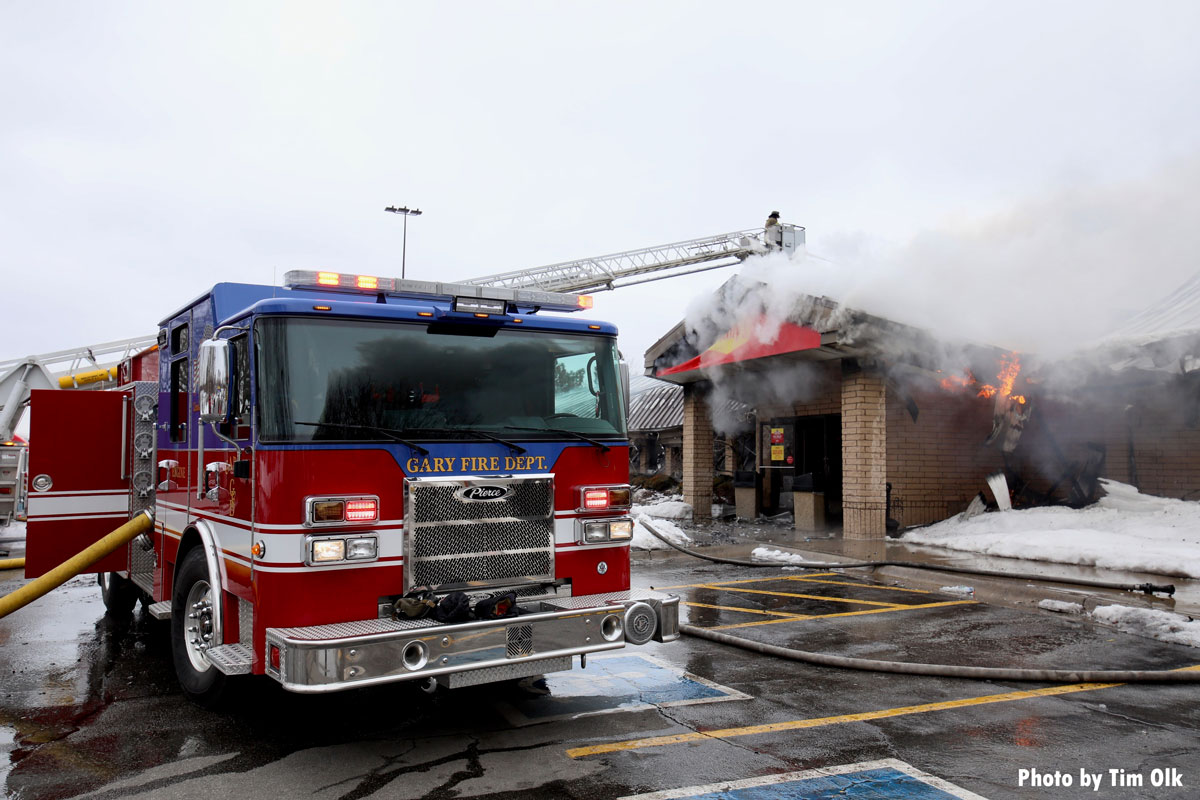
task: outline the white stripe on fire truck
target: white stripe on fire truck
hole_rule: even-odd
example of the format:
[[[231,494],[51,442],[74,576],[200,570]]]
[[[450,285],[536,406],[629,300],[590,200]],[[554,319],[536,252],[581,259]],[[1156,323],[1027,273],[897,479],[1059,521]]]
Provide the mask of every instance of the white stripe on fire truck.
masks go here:
[[[117,494],[100,494],[81,496],[72,496],[64,495],[49,497],[42,495],[30,495],[28,499],[30,517],[112,513],[120,511],[128,513],[129,499],[128,491]]]
[[[30,497],[80,496],[117,495],[127,496],[130,492],[126,489],[112,489],[108,490],[76,490],[54,491],[36,492]]]
[[[116,513],[101,513],[81,515],[49,516],[38,516],[30,515],[29,521],[34,522],[52,522],[78,520],[112,519],[129,520],[128,511]]]

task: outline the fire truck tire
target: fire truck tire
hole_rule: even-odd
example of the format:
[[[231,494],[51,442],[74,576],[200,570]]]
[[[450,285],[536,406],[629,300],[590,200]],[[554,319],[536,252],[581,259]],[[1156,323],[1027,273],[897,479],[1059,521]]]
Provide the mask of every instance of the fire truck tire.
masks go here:
[[[116,573],[99,573],[97,577],[108,616],[126,616],[131,613],[139,598],[140,592],[132,582]]]
[[[186,697],[202,705],[211,706],[219,701],[226,685],[226,676],[210,664],[204,652],[208,647],[220,644],[212,641],[212,603],[217,600],[219,589],[213,586],[202,549],[196,548],[188,552],[180,564],[176,575],[172,599],[171,632],[172,656],[177,677]]]

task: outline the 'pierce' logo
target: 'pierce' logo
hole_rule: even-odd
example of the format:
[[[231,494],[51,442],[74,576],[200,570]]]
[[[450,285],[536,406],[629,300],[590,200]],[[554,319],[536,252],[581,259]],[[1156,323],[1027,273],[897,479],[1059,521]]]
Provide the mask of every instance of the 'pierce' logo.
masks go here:
[[[477,485],[459,489],[455,494],[461,500],[467,502],[486,502],[504,500],[511,492],[511,487],[495,485]]]

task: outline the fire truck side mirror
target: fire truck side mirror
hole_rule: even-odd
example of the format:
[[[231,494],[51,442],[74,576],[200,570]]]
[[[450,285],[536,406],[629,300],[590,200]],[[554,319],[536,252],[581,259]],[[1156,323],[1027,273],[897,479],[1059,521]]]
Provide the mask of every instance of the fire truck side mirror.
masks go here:
[[[227,340],[209,339],[200,344],[198,362],[198,385],[200,420],[204,423],[225,422],[228,416],[229,404],[230,362],[230,345]]]

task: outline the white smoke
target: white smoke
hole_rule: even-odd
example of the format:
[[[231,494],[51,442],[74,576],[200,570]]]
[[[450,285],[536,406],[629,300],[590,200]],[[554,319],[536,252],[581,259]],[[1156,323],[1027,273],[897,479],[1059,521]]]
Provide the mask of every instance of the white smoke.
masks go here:
[[[806,253],[789,260],[782,252],[747,260],[737,277],[715,293],[695,298],[684,317],[690,340],[702,349],[740,322],[760,317],[749,334],[761,342],[774,341],[784,320],[804,321],[815,313],[828,315],[826,331],[846,322],[849,308],[923,329],[937,338],[940,358],[949,370],[968,364],[963,345],[978,344],[1030,354],[1025,363],[1060,360],[1058,369],[1080,369],[1079,355],[1128,317],[1172,291],[1200,269],[1200,192],[1200,156],[1170,164],[1147,176],[1104,185],[1080,184],[1058,188],[1002,212],[924,232],[902,245],[888,247],[862,236],[833,239],[829,251],[832,261]],[[714,409],[733,401],[749,404],[801,401],[817,394],[819,371],[801,367],[782,373],[715,373]],[[718,430],[736,428],[728,414],[716,413]],[[855,333],[842,329],[842,343]]]

